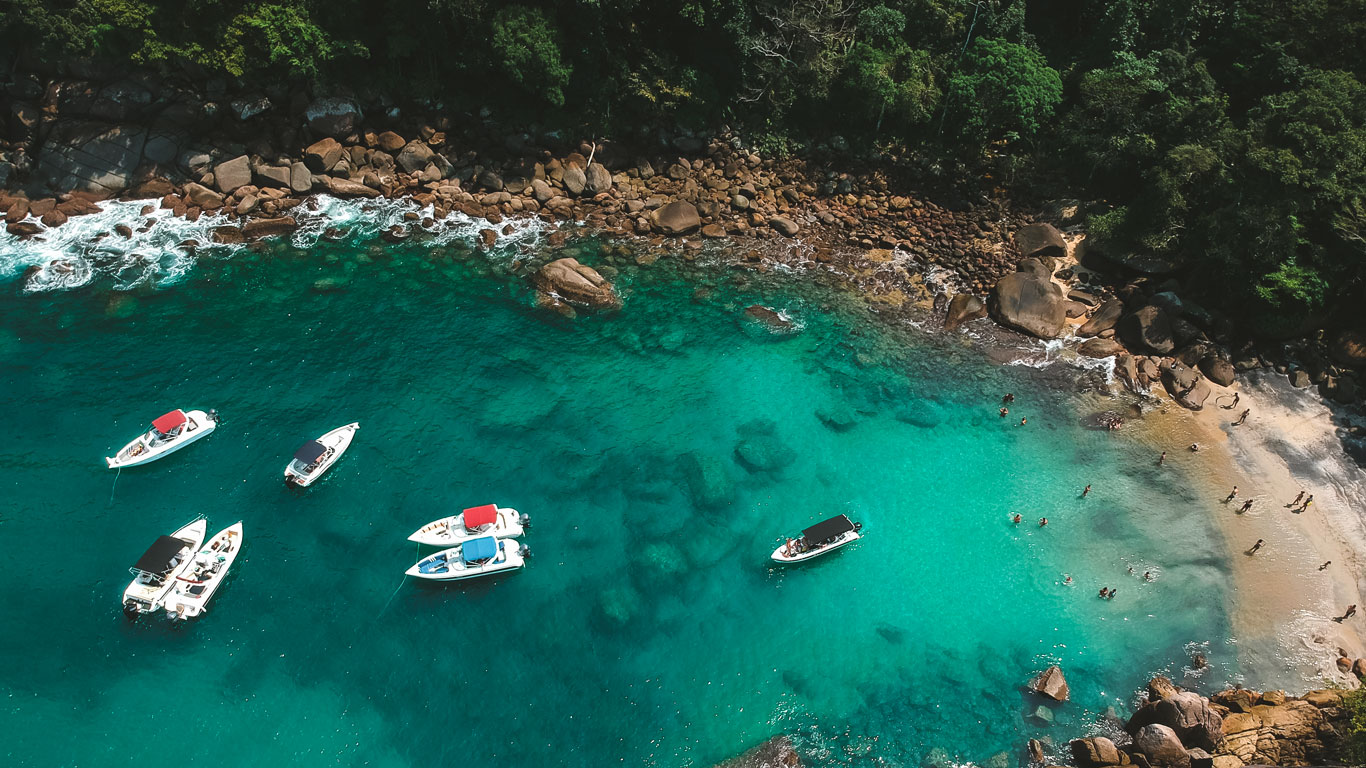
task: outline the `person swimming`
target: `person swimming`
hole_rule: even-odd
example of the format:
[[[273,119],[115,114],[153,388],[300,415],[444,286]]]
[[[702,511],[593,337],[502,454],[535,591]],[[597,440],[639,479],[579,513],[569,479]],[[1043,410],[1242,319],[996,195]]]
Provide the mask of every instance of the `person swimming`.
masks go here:
[[[1042,517],[1039,522],[1039,526],[1042,527],[1047,525],[1048,524],[1048,520],[1046,517]]]
[[[1015,524],[1019,524],[1022,520],[1022,514],[1016,513],[1012,519]]]
[[[1001,407],[999,410],[999,414],[1002,418],[1006,416],[1010,413],[1007,407]]]
[[[1102,587],[1099,592],[1099,598],[1107,598],[1109,594],[1109,589],[1105,587]]]

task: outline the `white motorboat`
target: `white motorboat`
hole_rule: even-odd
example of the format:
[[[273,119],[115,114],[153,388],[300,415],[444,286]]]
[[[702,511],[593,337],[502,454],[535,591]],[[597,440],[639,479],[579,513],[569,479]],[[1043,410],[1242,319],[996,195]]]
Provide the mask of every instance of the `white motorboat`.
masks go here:
[[[466,579],[519,569],[525,565],[525,559],[529,552],[523,544],[515,540],[486,536],[463,542],[460,546],[447,549],[424,558],[407,570],[406,575],[429,580],[455,580]]]
[[[207,522],[202,516],[168,536],[160,536],[129,570],[136,576],[125,591],[123,598],[123,611],[131,618],[153,612],[162,607],[164,599],[173,587],[177,577],[189,567],[193,555],[202,545],[206,536]]]
[[[182,573],[176,576],[171,590],[164,600],[164,606],[171,619],[186,619],[196,617],[206,612],[206,604],[226,578],[228,572],[239,552],[243,541],[243,523],[239,521],[233,525],[217,533],[194,555],[188,568]]]
[[[317,439],[308,441],[296,453],[284,471],[285,481],[305,488],[322,476],[341,456],[347,449],[359,427],[359,423],[352,423],[328,432]]]
[[[109,468],[119,468],[137,466],[157,460],[209,434],[216,428],[217,418],[216,412],[211,410],[207,413],[199,410],[184,411],[176,409],[152,421],[152,428],[120,449],[113,458],[106,458]]]
[[[428,523],[407,538],[420,544],[445,547],[456,546],[468,540],[485,536],[492,536],[499,539],[516,538],[522,535],[530,519],[514,509],[489,504],[465,509],[461,513]]]
[[[804,530],[800,538],[787,540],[772,553],[772,560],[782,563],[795,563],[809,560],[835,550],[861,538],[860,532],[863,524],[853,522],[845,515],[841,515],[821,522]]]

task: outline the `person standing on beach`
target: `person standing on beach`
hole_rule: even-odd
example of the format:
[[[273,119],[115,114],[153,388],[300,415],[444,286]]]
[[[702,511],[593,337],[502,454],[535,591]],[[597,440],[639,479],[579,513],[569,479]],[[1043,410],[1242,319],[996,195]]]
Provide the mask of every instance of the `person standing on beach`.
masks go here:
[[[1166,451],[1163,451],[1159,458],[1158,465],[1163,465],[1165,461]]]
[[[1084,489],[1082,495],[1083,499],[1087,496],[1091,490],[1092,486],[1088,484]]]
[[[1264,539],[1258,539],[1249,552],[1249,554],[1256,553],[1264,544]]]
[[[1252,507],[1253,503],[1253,499],[1247,499],[1239,510],[1240,514],[1248,511]]]
[[[1236,408],[1239,402],[1240,398],[1239,393],[1235,393],[1231,404],[1228,409]]]
[[[1331,560],[1327,561],[1318,568],[1319,572],[1325,570],[1330,564],[1331,566]]]
[[[1296,497],[1287,507],[1293,507],[1299,504],[1305,495],[1305,491],[1301,490]]]
[[[1238,420],[1234,424],[1235,426],[1239,426],[1243,424],[1246,420],[1250,413],[1250,409],[1245,409]]]
[[[1356,604],[1351,604],[1353,605],[1349,605],[1342,618],[1344,620],[1350,618],[1356,614],[1357,610]]]
[[[1224,503],[1230,502],[1237,496],[1238,492],[1238,487],[1235,485],[1224,501]]]
[[[1314,498],[1313,494],[1310,494],[1304,502],[1302,506],[1300,507],[1299,512],[1302,513],[1306,511],[1312,503]]]

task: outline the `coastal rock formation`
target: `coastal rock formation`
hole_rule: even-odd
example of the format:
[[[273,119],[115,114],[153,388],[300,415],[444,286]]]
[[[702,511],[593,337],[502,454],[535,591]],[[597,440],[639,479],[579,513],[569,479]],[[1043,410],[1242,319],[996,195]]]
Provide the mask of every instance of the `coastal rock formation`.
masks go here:
[[[1133,737],[1133,744],[1136,751],[1143,755],[1154,768],[1189,768],[1191,763],[1190,757],[1178,736],[1171,728],[1160,724],[1149,724],[1137,730]]]
[[[991,296],[990,308],[994,318],[1003,325],[1040,338],[1051,339],[1060,335],[1066,319],[1065,296],[1061,287],[1049,281],[1024,272],[1017,272],[1001,278],[994,287]]]
[[[1045,257],[1060,258],[1066,256],[1066,245],[1061,232],[1051,224],[1039,223],[1026,226],[1016,231],[1014,235],[1015,245],[1023,257]]]
[[[1175,339],[1170,318],[1165,310],[1155,305],[1148,305],[1121,319],[1116,328],[1117,332],[1130,348],[1165,355],[1175,350]]]
[[[955,295],[950,301],[944,323],[945,331],[952,331],[964,323],[987,315],[987,307],[977,296],[966,293],[961,293]]]
[[[242,234],[248,240],[254,240],[266,237],[290,233],[297,229],[297,221],[291,217],[280,217],[269,219],[253,219],[242,226]]]
[[[333,138],[326,137],[307,147],[304,152],[304,163],[313,173],[325,173],[331,170],[342,157],[344,150],[343,146]]]
[[[1122,345],[1113,339],[1101,338],[1091,338],[1081,344],[1078,348],[1079,355],[1094,358],[1102,358],[1119,355],[1125,351]]]
[[[700,228],[701,220],[697,208],[691,203],[683,201],[674,201],[658,209],[651,214],[651,224],[655,230],[667,235],[679,236],[688,234]]]
[[[1346,715],[1341,705],[1343,690],[1314,690],[1299,698],[1291,698],[1280,692],[1267,692],[1259,695],[1255,692],[1240,689],[1218,693],[1211,698],[1213,704],[1229,710],[1223,721],[1224,740],[1215,753],[1216,760],[1225,757],[1222,767],[1237,768],[1242,765],[1307,765],[1328,763],[1335,756],[1343,738]]]
[[[324,176],[324,183],[328,192],[333,195],[340,197],[361,197],[374,198],[382,195],[379,191],[359,182],[331,176]]]
[[[341,137],[354,132],[364,115],[359,106],[351,100],[343,98],[320,98],[309,104],[305,112],[305,118],[308,126],[315,134],[333,137]]]
[[[1350,329],[1339,332],[1329,347],[1329,353],[1333,360],[1341,365],[1354,368],[1366,368],[1366,330],[1358,329]]]
[[[1215,355],[1205,355],[1199,362],[1199,367],[1206,377],[1218,385],[1228,387],[1234,382],[1236,373],[1232,364],[1227,360]]]
[[[744,311],[745,317],[763,326],[768,330],[775,333],[788,333],[796,329],[793,321],[781,312],[772,308],[757,304],[746,307]]]
[[[1029,685],[1030,690],[1059,702],[1067,701],[1069,696],[1069,688],[1061,669],[1056,664],[1046,669],[1032,680]]]
[[[48,187],[60,190],[82,190],[108,195],[122,191],[132,183],[134,173],[141,162],[148,132],[143,127],[88,121],[61,121],[54,125],[39,157],[39,172]]]
[[[1085,337],[1095,336],[1114,327],[1124,312],[1124,303],[1117,299],[1111,299],[1104,302],[1078,330],[1078,335]]]
[[[1191,410],[1201,410],[1211,391],[1209,386],[1200,376],[1198,372],[1179,362],[1171,361],[1161,367],[1160,374],[1163,385],[1176,402]]]
[[[242,155],[215,165],[213,173],[216,186],[221,193],[226,195],[231,194],[240,188],[252,184],[252,171],[249,157]]]
[[[1121,765],[1129,755],[1122,755],[1111,739],[1101,736],[1072,740],[1069,745],[1074,760],[1080,768],[1098,768]]]
[[[713,768],[799,768],[803,765],[789,737],[780,734],[739,756],[718,764]]]
[[[532,283],[541,293],[554,295],[573,305],[590,309],[616,309],[622,305],[613,285],[592,268],[581,264],[574,258],[561,258],[544,265],[533,275]]]
[[[1150,724],[1158,724],[1170,728],[1185,746],[1213,749],[1223,740],[1223,718],[1210,705],[1208,700],[1192,692],[1182,691],[1157,700],[1152,700],[1137,711],[1125,727],[1131,734]]]
[[[592,195],[596,195],[612,189],[612,178],[610,172],[600,163],[595,162],[588,165],[583,172],[585,179],[583,190]]]

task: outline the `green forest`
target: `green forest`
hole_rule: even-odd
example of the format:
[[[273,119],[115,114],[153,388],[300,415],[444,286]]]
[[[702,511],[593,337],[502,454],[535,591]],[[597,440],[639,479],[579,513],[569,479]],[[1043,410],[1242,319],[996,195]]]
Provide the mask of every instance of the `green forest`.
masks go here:
[[[386,93],[397,102],[496,107],[509,120],[592,129],[606,137],[642,128],[734,126],[769,153],[796,152],[837,134],[855,148],[912,153],[971,182],[1010,186],[1029,199],[1064,195],[1095,202],[1086,223],[1100,249],[1173,261],[1237,314],[1258,320],[1264,331],[1294,332],[1362,299],[1366,234],[1366,59],[1357,48],[1366,37],[1366,0],[544,0],[395,0],[384,4],[307,0],[13,0],[0,11],[0,50],[9,51],[10,69],[80,57],[192,78],[221,77],[243,88],[268,83]]]

